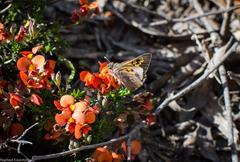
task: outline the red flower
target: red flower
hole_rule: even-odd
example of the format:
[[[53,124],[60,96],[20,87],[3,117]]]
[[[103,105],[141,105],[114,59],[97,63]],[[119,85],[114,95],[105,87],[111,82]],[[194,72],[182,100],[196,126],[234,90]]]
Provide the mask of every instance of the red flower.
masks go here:
[[[150,126],[155,124],[157,120],[156,116],[152,114],[148,114],[150,115],[147,115],[145,120],[148,125],[150,125]]]
[[[31,97],[31,102],[39,106],[42,105],[43,101],[41,97],[40,96],[36,94],[32,94]]]
[[[73,96],[69,95],[64,95],[64,97],[63,95],[58,103],[58,101],[54,101],[54,103],[57,108],[57,109],[61,111],[61,113],[55,115],[55,120],[58,125],[62,127],[65,126],[65,128],[66,132],[73,133],[76,139],[80,139],[83,135],[87,135],[91,129],[92,128],[88,125],[94,123],[96,119],[96,115],[95,114],[99,112],[96,107],[96,105],[93,107],[90,106],[89,100],[85,99],[75,103],[74,98]]]
[[[76,22],[87,19],[94,15],[99,13],[99,8],[97,2],[93,2],[89,3],[88,0],[79,0],[80,6],[79,10],[77,10],[75,9],[72,13],[72,21],[75,22]]]
[[[77,22],[80,18],[79,14],[80,14],[78,10],[76,10],[76,9],[72,11],[72,15],[71,18],[73,22]]]
[[[143,107],[149,111],[153,109],[154,108],[152,99],[150,99],[146,100],[146,101],[143,105]]]
[[[16,93],[9,93],[9,102],[14,109],[17,116],[18,120],[20,120],[23,114],[23,111],[21,107],[24,103],[24,98]]]
[[[109,71],[109,69],[106,62],[102,63],[100,63],[99,73],[97,73],[91,74],[90,72],[86,71],[82,71],[80,74],[80,81],[81,79],[84,83],[85,81],[85,85],[98,90],[103,94],[104,94],[114,89],[118,89],[120,86],[119,82],[115,80],[115,79],[111,74]]]
[[[15,93],[9,93],[9,100],[10,104],[14,107],[13,108],[17,109],[15,108],[19,108],[19,106],[23,104],[23,98],[19,95]]]

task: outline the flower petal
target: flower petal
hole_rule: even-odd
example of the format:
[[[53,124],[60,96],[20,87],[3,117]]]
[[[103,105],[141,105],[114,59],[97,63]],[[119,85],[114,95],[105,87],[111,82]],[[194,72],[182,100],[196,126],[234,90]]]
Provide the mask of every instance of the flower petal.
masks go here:
[[[44,45],[38,45],[32,48],[32,53],[35,54],[44,47],[42,46]]]
[[[108,70],[108,65],[107,67],[108,63],[106,62],[99,62],[100,65],[99,70],[101,72],[105,71],[104,72],[106,71],[104,70]]]
[[[53,101],[56,108],[61,111],[65,108],[61,106],[59,101],[55,100]]]
[[[45,65],[45,70],[49,73],[47,74],[51,74],[54,73],[54,69],[56,64],[56,61],[52,60],[48,60]]]
[[[140,153],[142,149],[142,146],[140,142],[141,141],[135,140],[131,142],[131,154],[134,154],[135,155]]]
[[[25,57],[20,57],[22,58],[18,59],[17,63],[17,67],[19,71],[24,71],[28,70],[28,68],[31,63],[30,59],[29,59]]]
[[[23,103],[23,98],[20,96],[14,93],[9,93],[10,98],[9,99],[10,104],[15,108],[16,107]]]
[[[76,124],[74,123],[68,123],[65,128],[67,132],[74,133]]]
[[[105,84],[101,84],[102,82],[100,78],[96,77],[94,77],[94,79],[92,81],[93,86],[96,90],[97,88],[98,90],[99,86],[105,86],[103,87],[107,86]]]
[[[112,152],[112,154],[113,162],[122,162],[123,160],[123,155],[122,154],[118,154],[114,152]]]
[[[23,51],[19,52],[19,53],[26,57],[30,54],[32,54],[32,51]]]
[[[86,118],[84,113],[82,112],[75,111],[72,116],[72,118],[77,122],[75,123],[84,124],[85,122],[85,118]]]
[[[88,4],[88,0],[79,0],[80,5]]]
[[[40,55],[35,55],[37,56],[33,57],[31,61],[32,61],[33,65],[35,65],[37,69],[39,69],[43,67],[45,63],[45,60],[44,56]]]
[[[86,112],[85,117],[85,122],[89,124],[91,124],[95,122],[96,120],[96,116],[94,112],[88,111],[90,112]]]
[[[74,104],[74,97],[70,95],[65,95],[61,97],[60,101],[60,105],[63,107],[67,107],[73,104]]]
[[[109,150],[103,147],[100,147],[96,149],[93,155],[93,158],[98,162],[112,162],[112,156]]]
[[[78,124],[75,126],[75,128],[74,135],[76,139],[80,139],[82,136],[81,131],[82,125]]]
[[[144,103],[143,107],[147,110],[149,111],[153,109],[154,107],[153,108],[153,103],[151,99],[149,99]]]
[[[56,123],[60,125],[60,126],[64,126],[67,122],[67,120],[64,115],[65,114],[57,114],[56,113],[55,118]]]
[[[147,124],[150,125],[150,126],[155,124],[157,120],[156,116],[152,114],[150,114],[146,116],[146,120],[145,118]]]
[[[22,71],[21,70],[19,74],[20,78],[25,85],[28,85],[28,77],[26,73]]]
[[[43,101],[41,97],[40,96],[36,94],[32,94],[31,97],[31,102],[39,106],[42,105]]]
[[[87,71],[82,71],[80,74],[80,80],[83,80],[81,81],[86,82],[94,76],[89,72]]]
[[[75,110],[74,111],[82,112],[87,109],[87,103],[83,101],[79,101],[81,102],[78,102],[74,104],[75,106]]]
[[[72,112],[70,108],[65,108],[62,112],[62,113],[65,117],[68,121],[70,117],[71,119],[72,113]]]
[[[82,133],[85,135],[87,135],[89,132],[90,131],[93,129],[88,125],[84,126],[82,129]]]

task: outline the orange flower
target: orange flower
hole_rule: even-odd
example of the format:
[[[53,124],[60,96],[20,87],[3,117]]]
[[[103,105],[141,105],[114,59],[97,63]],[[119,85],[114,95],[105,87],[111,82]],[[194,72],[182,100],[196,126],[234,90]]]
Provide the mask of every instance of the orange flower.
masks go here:
[[[20,120],[23,114],[23,109],[19,106],[22,106],[24,102],[24,98],[16,93],[15,92],[13,93],[8,93],[9,95],[9,102],[14,109],[18,120]]]
[[[60,104],[62,107],[66,107],[70,106],[74,104],[74,97],[70,95],[66,95],[62,96],[60,100]]]
[[[140,153],[142,149],[142,146],[139,140],[133,140],[131,143],[131,159],[133,160],[134,159],[136,155]],[[127,147],[126,142],[123,142],[122,144],[122,148],[125,153],[127,153]]]
[[[142,149],[142,146],[140,142],[141,141],[135,140],[131,142],[131,154],[132,154],[136,155],[140,153]]]
[[[14,107],[13,108],[17,109],[15,108],[19,108],[20,105],[23,104],[23,98],[19,95],[15,93],[9,93],[9,100],[10,104]]]
[[[98,162],[112,162],[112,156],[111,152],[107,149],[103,147],[100,147],[96,149],[92,157]]]
[[[80,81],[81,79],[84,83],[85,81],[85,85],[94,89],[96,89],[102,93],[103,94],[107,93],[111,90],[116,89],[118,89],[120,86],[119,82],[113,77],[109,71],[109,69],[106,62],[102,63],[100,63],[99,73],[97,73],[91,74],[90,72],[86,71],[82,71],[80,74]]]
[[[41,55],[37,55],[33,57],[34,52],[37,52],[41,47],[42,46],[37,46],[32,49],[32,53],[31,51],[25,51],[19,52],[24,56],[20,58],[19,58],[17,62],[17,67],[20,72],[19,73],[20,78],[25,85],[30,88],[39,89],[43,88],[50,89],[51,87],[50,83],[49,83],[48,79],[54,72],[55,65],[55,61],[53,60],[45,60],[45,58]]]
[[[123,155],[122,154],[118,154],[114,152],[112,152],[112,154],[113,162],[122,162],[123,160]]]
[[[58,125],[62,127],[66,126],[65,127],[66,132],[73,133],[76,139],[80,139],[83,135],[87,135],[91,129],[92,128],[88,125],[94,123],[96,119],[96,115],[95,114],[99,112],[96,105],[92,107],[90,105],[90,100],[85,99],[75,103],[74,98],[73,96],[69,95],[65,95],[61,97],[59,103],[58,101],[54,101],[54,103],[57,109],[61,111],[61,113],[55,115],[55,120]]]
[[[118,154],[115,152],[113,152],[109,150],[105,147],[100,147],[96,148],[96,149],[93,155],[92,156],[93,159],[98,162],[119,162],[123,161],[123,157],[124,159],[123,155],[119,154]]]

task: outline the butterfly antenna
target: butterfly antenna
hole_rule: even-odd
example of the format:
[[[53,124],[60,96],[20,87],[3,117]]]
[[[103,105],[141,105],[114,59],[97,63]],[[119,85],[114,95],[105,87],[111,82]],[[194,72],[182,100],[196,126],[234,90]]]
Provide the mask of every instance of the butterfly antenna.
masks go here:
[[[110,63],[110,61],[105,55],[104,58],[105,59]]]

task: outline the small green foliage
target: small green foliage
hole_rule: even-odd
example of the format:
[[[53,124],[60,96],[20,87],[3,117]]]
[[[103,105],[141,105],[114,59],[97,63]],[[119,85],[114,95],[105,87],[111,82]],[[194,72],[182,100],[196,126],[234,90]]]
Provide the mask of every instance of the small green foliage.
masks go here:
[[[81,91],[80,89],[73,89],[73,91],[69,94],[71,95],[77,100],[83,99],[85,97],[86,93],[85,91]]]
[[[12,22],[16,20],[17,14],[18,13],[13,10],[9,10],[7,15],[6,18],[6,23]]]
[[[107,96],[107,99],[116,103],[118,102],[122,102],[124,98],[125,98],[131,94],[130,90],[124,87],[122,87],[118,90],[115,90],[110,92]]]

